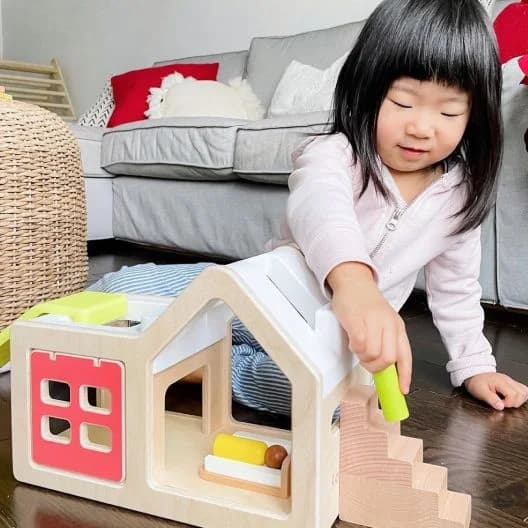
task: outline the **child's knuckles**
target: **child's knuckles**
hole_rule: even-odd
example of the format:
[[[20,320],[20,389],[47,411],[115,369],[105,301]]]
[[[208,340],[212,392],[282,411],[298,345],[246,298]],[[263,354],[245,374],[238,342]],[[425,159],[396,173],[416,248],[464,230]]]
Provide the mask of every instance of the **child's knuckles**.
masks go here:
[[[354,335],[349,337],[349,348],[350,350],[359,354],[364,354],[366,350],[366,340],[364,336],[362,335]]]

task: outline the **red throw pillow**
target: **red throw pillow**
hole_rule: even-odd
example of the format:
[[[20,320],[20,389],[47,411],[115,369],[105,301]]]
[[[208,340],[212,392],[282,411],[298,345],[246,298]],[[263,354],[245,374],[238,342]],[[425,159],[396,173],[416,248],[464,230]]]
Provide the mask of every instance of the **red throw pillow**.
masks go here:
[[[500,54],[500,59],[502,64],[506,63],[512,58],[528,54],[528,32],[526,29],[528,26],[528,0],[521,0],[518,2],[509,4],[499,13],[494,22],[494,27],[498,42]]]
[[[148,107],[147,100],[150,87],[160,87],[163,78],[175,72],[179,72],[185,77],[191,76],[198,80],[216,80],[219,67],[219,63],[206,63],[202,64],[175,64],[130,71],[111,78],[115,107],[106,127],[114,127],[120,124],[147,119],[144,114]]]

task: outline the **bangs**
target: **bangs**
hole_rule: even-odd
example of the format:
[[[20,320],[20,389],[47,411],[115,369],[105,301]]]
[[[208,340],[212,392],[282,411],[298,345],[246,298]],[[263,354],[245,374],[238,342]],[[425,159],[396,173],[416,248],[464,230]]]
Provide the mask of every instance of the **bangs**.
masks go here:
[[[379,72],[384,72],[382,83],[385,87],[398,78],[406,76],[422,81],[434,81],[470,92],[477,91],[488,84],[487,71],[495,59],[494,49],[490,49],[490,42],[494,40],[489,30],[484,32],[478,15],[468,2],[457,0],[432,1],[408,0],[406,10],[396,10],[391,14],[391,3],[385,5],[387,20],[383,40],[376,42]],[[476,55],[473,50],[480,50]]]
[[[387,62],[386,76],[393,81],[400,77],[411,77],[421,81],[433,81],[457,88],[472,93],[478,85],[480,76],[477,72],[485,70],[485,68],[475,68],[475,56],[470,61],[465,52],[464,44],[460,34],[456,35],[459,39],[447,38],[447,33],[434,30],[427,32],[416,27],[406,35],[411,39],[405,43],[402,39],[391,39],[393,42],[387,42],[387,48],[384,52]]]

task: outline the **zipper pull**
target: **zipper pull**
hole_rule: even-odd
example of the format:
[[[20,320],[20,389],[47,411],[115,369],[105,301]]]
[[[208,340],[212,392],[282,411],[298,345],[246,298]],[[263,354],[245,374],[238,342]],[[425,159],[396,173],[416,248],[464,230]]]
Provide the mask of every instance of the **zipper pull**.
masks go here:
[[[394,231],[397,227],[399,220],[405,211],[405,209],[401,208],[397,208],[394,212],[392,216],[386,225],[387,230],[392,231]]]

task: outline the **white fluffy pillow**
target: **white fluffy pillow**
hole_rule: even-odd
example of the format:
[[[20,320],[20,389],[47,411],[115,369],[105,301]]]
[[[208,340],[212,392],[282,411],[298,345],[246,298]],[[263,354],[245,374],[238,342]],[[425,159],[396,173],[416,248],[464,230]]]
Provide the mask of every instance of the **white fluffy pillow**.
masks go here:
[[[150,88],[151,95],[147,98],[149,107],[145,114],[148,118],[156,118],[176,116],[194,117],[199,116],[236,118],[254,120],[262,118],[264,114],[264,109],[247,81],[237,78],[230,81],[228,85],[215,81],[197,80],[192,77],[183,77],[180,73],[176,72],[164,78],[160,88]]]
[[[335,87],[339,73],[348,55],[348,53],[338,59],[325,70],[321,70],[312,66],[304,64],[294,60],[288,65],[279,82],[272,98],[268,112],[269,117],[274,116],[330,110]]]

